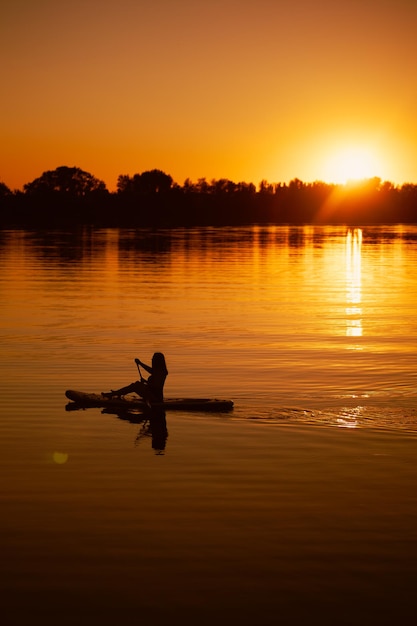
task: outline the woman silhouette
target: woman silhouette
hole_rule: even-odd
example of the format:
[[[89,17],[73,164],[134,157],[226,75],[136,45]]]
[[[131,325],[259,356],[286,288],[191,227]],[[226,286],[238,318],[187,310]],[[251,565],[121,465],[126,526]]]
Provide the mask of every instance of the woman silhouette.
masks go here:
[[[164,355],[160,352],[155,352],[152,358],[152,365],[150,366],[144,363],[137,358],[135,360],[141,377],[140,380],[130,384],[117,390],[112,390],[109,392],[103,392],[102,395],[107,398],[120,397],[126,394],[134,392],[150,404],[163,402],[163,390],[166,378],[168,374]],[[143,367],[150,375],[147,380],[143,378],[140,372],[139,366]]]

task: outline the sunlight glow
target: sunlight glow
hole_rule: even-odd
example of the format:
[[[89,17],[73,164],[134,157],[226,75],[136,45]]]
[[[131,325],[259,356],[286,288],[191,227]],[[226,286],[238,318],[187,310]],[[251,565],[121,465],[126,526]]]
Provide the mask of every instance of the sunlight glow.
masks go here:
[[[330,157],[325,164],[325,180],[331,183],[345,184],[351,181],[356,181],[381,176],[382,166],[379,157],[369,148],[357,146],[348,146],[337,151]]]

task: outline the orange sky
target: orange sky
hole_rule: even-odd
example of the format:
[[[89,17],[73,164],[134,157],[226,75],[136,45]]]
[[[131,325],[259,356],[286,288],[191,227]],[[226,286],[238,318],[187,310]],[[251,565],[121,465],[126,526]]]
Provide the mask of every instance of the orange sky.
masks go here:
[[[119,174],[132,174],[155,168],[162,169],[182,185],[185,178],[221,178],[258,183],[263,177],[272,182],[286,182],[296,177],[306,182],[317,180],[340,182],[345,175],[375,175],[398,184],[417,181],[417,85],[414,66],[417,58],[417,0],[199,0],[36,0],[3,0],[0,9],[0,43],[2,72],[0,180],[14,190],[45,172],[60,165],[77,166],[105,181],[109,189],[114,189]],[[366,164],[358,166],[364,152]],[[356,171],[348,171],[355,161]]]

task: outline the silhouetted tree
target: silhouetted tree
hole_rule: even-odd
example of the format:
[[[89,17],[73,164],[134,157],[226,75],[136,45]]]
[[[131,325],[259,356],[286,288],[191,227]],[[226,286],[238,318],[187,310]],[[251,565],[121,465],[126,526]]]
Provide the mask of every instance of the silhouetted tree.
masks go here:
[[[0,182],[0,199],[1,199],[13,196],[12,195],[12,191],[8,188],[6,184],[2,182]]]
[[[259,186],[259,193],[264,195],[268,194],[270,195],[274,193],[274,186],[267,181],[267,180],[264,179],[260,181]]]
[[[211,189],[213,194],[220,195],[233,194],[236,190],[236,185],[234,182],[227,179],[222,179],[214,180],[214,178],[211,182]]]
[[[296,178],[292,180],[291,180],[289,184],[289,190],[292,192],[301,190],[304,188],[304,184],[300,179]]]
[[[60,166],[54,170],[46,171],[38,178],[24,186],[25,193],[29,195],[47,194],[54,193],[65,194],[77,198],[84,197],[93,192],[103,192],[107,190],[104,182],[96,178],[91,174],[79,168],[75,167]]]
[[[132,179],[127,175],[119,175],[118,179],[117,180],[117,192],[120,193],[124,193],[131,192],[132,190]]]
[[[154,169],[154,170],[143,172],[140,178],[141,187],[144,193],[165,193],[169,191],[173,182],[173,180],[171,176],[158,169]]]
[[[21,207],[21,220],[28,225],[40,225],[44,227],[52,228],[70,224],[101,224],[106,218],[107,203],[110,197],[104,182],[96,178],[91,174],[76,167],[61,166],[54,170],[46,171],[39,177],[24,186],[24,201],[19,203]]]
[[[237,187],[236,191],[240,194],[246,196],[254,196],[256,192],[256,188],[254,184],[252,183],[239,182],[238,184],[237,182]]]
[[[145,194],[152,194],[165,193],[169,192],[173,183],[173,180],[171,176],[158,169],[155,169],[143,172],[142,174],[134,174],[132,178],[127,175],[120,175],[117,182],[117,189],[118,193]]]
[[[0,225],[6,224],[12,222],[12,215],[16,215],[16,211],[14,209],[13,202],[15,199],[14,195],[7,185],[0,181]]]
[[[197,193],[204,194],[210,193],[210,185],[207,181],[205,177],[198,179],[196,184],[194,187],[194,189]]]

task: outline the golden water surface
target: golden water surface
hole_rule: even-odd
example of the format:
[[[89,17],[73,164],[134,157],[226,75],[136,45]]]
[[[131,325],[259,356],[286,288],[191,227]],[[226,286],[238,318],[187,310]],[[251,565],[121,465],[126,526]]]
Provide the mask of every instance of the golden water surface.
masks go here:
[[[27,624],[98,625],[168,624],[321,625],[407,623],[417,576],[416,430],[417,227],[356,228],[306,226],[165,231],[87,230],[76,232],[7,231],[0,234],[0,413],[0,501],[2,624],[23,626]],[[107,414],[98,409],[67,411],[65,388],[99,392],[123,385],[136,379],[135,356],[148,363],[156,350],[165,352],[169,371],[165,395],[231,398],[236,406],[230,414],[166,413],[168,436],[164,446],[153,447],[150,427],[136,416]]]

